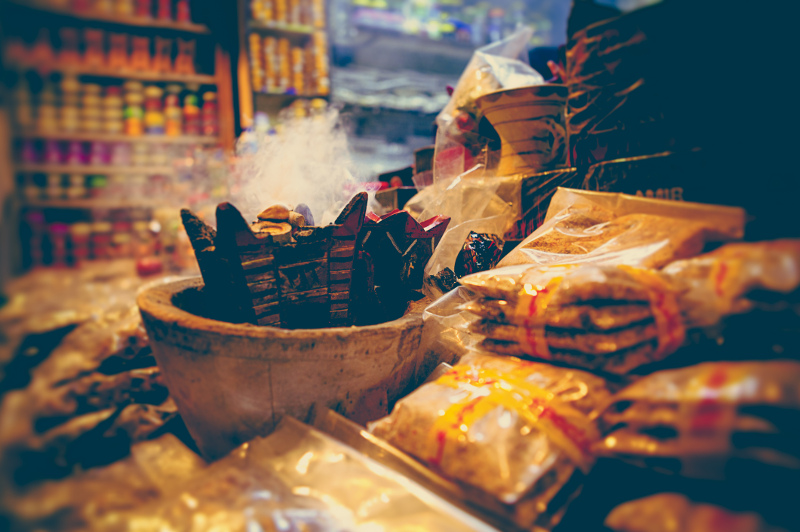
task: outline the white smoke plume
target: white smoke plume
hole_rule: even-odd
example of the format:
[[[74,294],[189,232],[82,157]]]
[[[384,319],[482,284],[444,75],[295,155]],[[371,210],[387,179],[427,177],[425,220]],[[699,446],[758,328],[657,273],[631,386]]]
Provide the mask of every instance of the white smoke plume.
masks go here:
[[[306,204],[310,209],[316,225],[321,226],[333,222],[343,207],[355,193],[366,189],[355,180],[350,170],[353,166],[349,151],[345,128],[340,126],[338,110],[331,109],[311,118],[287,119],[280,134],[266,136],[257,141],[257,151],[240,158],[235,165],[236,185],[231,187],[231,201],[242,213],[246,220],[252,221],[264,208],[277,203],[283,203],[293,207],[301,203]]]

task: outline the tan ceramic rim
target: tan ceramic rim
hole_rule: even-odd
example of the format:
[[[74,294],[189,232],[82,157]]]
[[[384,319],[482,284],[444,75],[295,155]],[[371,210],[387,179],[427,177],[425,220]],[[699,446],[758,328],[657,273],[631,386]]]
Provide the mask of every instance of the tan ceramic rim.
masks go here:
[[[340,339],[353,334],[359,334],[364,331],[378,331],[390,328],[397,330],[419,326],[421,318],[421,308],[415,308],[412,303],[412,309],[398,319],[375,325],[325,328],[321,329],[286,329],[248,324],[238,324],[220,321],[202,317],[176,307],[172,302],[174,296],[191,288],[203,286],[202,277],[193,278],[157,285],[144,290],[137,296],[137,304],[142,314],[154,320],[185,329],[217,333],[234,336],[256,338],[278,338],[290,340],[298,339],[298,333],[303,332],[307,338],[309,334],[325,337],[334,336]]]

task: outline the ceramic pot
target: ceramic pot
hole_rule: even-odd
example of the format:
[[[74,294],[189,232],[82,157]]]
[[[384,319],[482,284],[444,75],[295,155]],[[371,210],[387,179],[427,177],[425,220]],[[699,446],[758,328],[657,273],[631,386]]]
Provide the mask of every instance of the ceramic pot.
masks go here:
[[[292,330],[246,324],[236,324],[210,319],[196,314],[207,307],[202,290],[202,280],[198,278],[154,286],[142,292],[137,300],[156,360],[163,373],[168,388],[191,435],[206,458],[214,459],[256,436],[269,434],[284,413],[304,420],[313,404],[318,403],[332,408],[361,423],[387,415],[389,407],[416,381],[421,362],[418,358],[424,303],[419,303],[399,319],[372,326]]]
[[[501,152],[496,175],[503,176],[568,167],[568,146],[565,123],[565,114],[568,90],[565,85],[546,84],[498,91],[484,95],[476,100],[476,104],[482,117],[486,118],[496,131],[501,141]]]

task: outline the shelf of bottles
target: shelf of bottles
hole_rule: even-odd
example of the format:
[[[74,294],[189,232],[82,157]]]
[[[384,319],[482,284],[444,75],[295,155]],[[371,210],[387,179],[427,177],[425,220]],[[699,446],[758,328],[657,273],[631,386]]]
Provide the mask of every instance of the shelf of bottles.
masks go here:
[[[190,159],[196,149],[217,145],[220,140],[213,39],[207,26],[192,22],[190,0],[42,0],[34,1],[10,0],[3,6],[5,79],[13,98],[13,149],[18,202],[21,208],[22,263],[27,267],[74,265],[86,260],[131,257],[167,238],[167,217],[158,214],[168,207],[162,200],[186,178],[179,161]]]
[[[329,51],[324,0],[250,0],[247,27],[247,36],[250,65],[250,79],[253,91],[262,97],[282,98],[288,101],[295,101],[297,105],[309,105],[306,101],[316,98],[326,98],[330,95]]]

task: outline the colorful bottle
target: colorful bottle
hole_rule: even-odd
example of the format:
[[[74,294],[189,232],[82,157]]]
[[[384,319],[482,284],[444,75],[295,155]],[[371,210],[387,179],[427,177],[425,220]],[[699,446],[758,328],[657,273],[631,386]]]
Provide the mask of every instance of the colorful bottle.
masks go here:
[[[165,118],[162,107],[162,102],[163,90],[157,86],[149,86],[144,90],[145,98],[145,112],[144,116],[145,130],[148,135],[163,135],[165,132]]]
[[[145,18],[151,18],[152,16],[151,8],[152,8],[150,0],[136,0],[135,5],[135,16]]]
[[[179,95],[182,88],[178,85],[168,85],[166,89],[167,93],[165,97],[165,107],[164,111],[165,119],[165,131],[168,136],[180,136],[183,131],[183,114],[180,106]]]
[[[73,263],[75,266],[79,266],[89,260],[90,254],[90,237],[92,228],[91,224],[84,222],[79,222],[70,225],[70,240]]]
[[[176,7],[176,21],[182,23],[191,23],[190,5],[188,0],[178,0]]]
[[[218,121],[217,96],[215,92],[208,91],[203,94],[202,123],[203,135],[207,136],[216,137],[219,132]]]
[[[62,164],[64,159],[59,140],[49,139],[45,143],[45,163],[55,165]]]
[[[82,165],[86,163],[86,156],[84,150],[83,143],[79,141],[70,141],[68,147],[66,164],[71,165]]]
[[[171,0],[158,0],[157,15],[157,19],[166,21],[172,20],[172,4]]]
[[[23,129],[30,129],[34,126],[33,109],[30,90],[24,77],[21,76],[14,93],[16,104],[15,115],[16,121],[19,127]]]
[[[103,119],[104,129],[107,133],[114,134],[121,134],[124,130],[124,102],[120,86],[110,86],[106,88],[106,93],[103,99]]]
[[[124,116],[124,124],[125,134],[131,136],[142,136],[144,129],[144,109],[143,104],[144,100],[142,84],[138,82],[125,82],[124,88],[126,92],[124,98],[125,103]]]
[[[47,83],[39,96],[40,104],[39,104],[37,120],[37,129],[42,133],[56,132],[58,128],[56,101],[56,97],[51,84]]]
[[[190,93],[185,96],[184,101],[183,113],[184,123],[184,132],[188,135],[201,135],[201,126],[200,109],[198,103],[198,98],[196,94]]]

